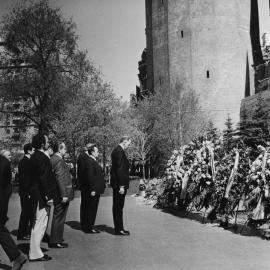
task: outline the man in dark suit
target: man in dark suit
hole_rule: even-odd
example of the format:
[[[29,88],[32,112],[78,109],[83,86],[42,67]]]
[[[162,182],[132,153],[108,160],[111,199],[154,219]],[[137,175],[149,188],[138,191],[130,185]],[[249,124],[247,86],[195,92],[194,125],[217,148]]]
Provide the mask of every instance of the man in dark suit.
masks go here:
[[[49,157],[46,155],[45,150],[49,148],[48,137],[42,134],[36,134],[32,140],[32,144],[35,149],[34,154],[30,157],[31,173],[31,179],[30,183],[31,189],[30,193],[31,195],[31,203],[35,213],[33,225],[31,232],[29,259],[31,261],[46,261],[51,259],[51,257],[47,255],[44,255],[40,247],[41,241],[47,227],[49,207],[52,206],[56,196],[56,185]]]
[[[30,240],[30,230],[33,218],[33,211],[31,211],[30,188],[30,171],[31,173],[30,158],[31,156],[34,152],[34,148],[31,146],[33,145],[29,143],[24,146],[24,151],[25,155],[19,163],[18,167],[19,185],[19,193],[21,205],[21,212],[18,230],[17,239],[20,240]]]
[[[105,187],[105,181],[101,166],[98,164],[97,160],[99,153],[97,146],[93,145],[88,149],[89,158],[85,164],[85,168],[84,172],[85,174],[81,182],[81,201],[84,206],[83,211],[81,214],[81,226],[82,230],[86,233],[99,233],[99,231],[94,227],[98,206],[100,198],[100,195],[104,193]]]
[[[89,157],[88,150],[93,144],[94,143],[88,143],[84,148],[81,154],[78,156],[77,161],[77,178],[79,189],[80,187],[80,183],[82,179],[82,182],[85,176],[85,167],[88,161]]]
[[[111,158],[112,162],[110,183],[113,190],[113,216],[115,231],[115,235],[129,235],[131,232],[124,230],[123,221],[123,211],[125,199],[126,192],[129,187],[129,162],[127,158],[124,150],[128,148],[131,142],[130,138],[125,136],[120,140],[120,144],[112,151]]]
[[[84,225],[84,217],[87,216],[87,201],[81,188],[81,183],[87,181],[85,180],[86,176],[86,166],[89,162],[90,154],[89,156],[88,149],[93,145],[92,143],[88,143],[84,148],[82,153],[79,156],[77,160],[77,175],[78,185],[81,192],[81,196],[80,213],[80,220],[81,228],[83,223]]]
[[[12,177],[10,163],[11,155],[9,151],[3,149],[0,156],[0,243],[8,257],[9,257],[10,261],[13,261],[13,265],[12,270],[17,270],[21,269],[23,265],[27,260],[25,256],[21,253],[15,243],[5,225],[8,218],[7,216],[9,199],[12,192],[11,177]]]
[[[69,169],[66,163],[63,159],[67,151],[65,143],[61,142],[55,142],[52,147],[54,154],[51,158],[51,163],[57,186],[57,199],[54,204],[54,209],[51,228],[51,233],[49,247],[54,248],[64,248],[68,247],[68,244],[63,242],[63,238],[64,228],[66,217],[70,201],[74,199],[74,194],[72,181],[72,177],[70,173]]]

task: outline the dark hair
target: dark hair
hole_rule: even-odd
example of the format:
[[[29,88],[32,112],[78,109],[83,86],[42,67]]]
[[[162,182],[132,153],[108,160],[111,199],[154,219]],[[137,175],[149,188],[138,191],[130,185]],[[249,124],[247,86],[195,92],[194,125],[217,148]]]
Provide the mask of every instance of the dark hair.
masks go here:
[[[33,135],[32,142],[32,146],[36,149],[41,149],[43,144],[44,145],[46,144],[46,140],[45,136],[47,135],[43,134],[38,133],[38,135],[37,133],[34,137]]]
[[[53,141],[55,142],[51,142],[53,143],[51,144],[53,152],[56,153],[60,150],[58,149],[62,149],[62,146],[61,145],[65,143],[62,141]]]
[[[28,143],[24,145],[23,150],[24,148],[24,153],[27,154],[28,154],[28,151],[32,151],[33,147],[34,146],[30,143]]]
[[[126,140],[130,140],[130,137],[128,136],[123,136],[122,138],[121,136],[120,143],[121,143],[125,141]]]
[[[95,151],[94,148],[97,148],[97,145],[94,144],[92,145],[88,148],[88,152],[90,156],[91,155],[93,151],[94,152]]]

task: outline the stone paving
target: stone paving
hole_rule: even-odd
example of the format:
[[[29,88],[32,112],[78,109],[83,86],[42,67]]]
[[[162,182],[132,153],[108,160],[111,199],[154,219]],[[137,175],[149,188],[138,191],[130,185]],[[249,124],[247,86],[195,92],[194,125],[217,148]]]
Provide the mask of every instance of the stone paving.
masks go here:
[[[42,244],[47,254],[53,257],[53,261],[36,263],[27,263],[22,269],[29,270],[74,270],[78,269],[85,270],[91,269],[106,270],[175,270],[217,270],[270,269],[270,242],[255,236],[244,236],[227,231],[217,227],[212,227],[208,224],[204,224],[187,218],[181,218],[139,203],[137,199],[131,196],[127,196],[125,211],[125,220],[126,228],[132,232],[130,237],[113,236],[113,227],[111,211],[112,198],[108,196],[101,198],[97,221],[97,225],[103,232],[95,235],[87,235],[81,232],[79,226],[79,209],[80,199],[76,198],[72,203],[68,214],[64,237],[71,246],[67,249],[48,249],[46,243]],[[20,209],[17,194],[12,194],[9,211],[10,220],[7,225],[12,232],[17,228]],[[10,269],[10,263],[1,248],[0,250],[1,261],[0,269]],[[25,251],[28,246],[27,242],[18,242],[19,246]]]

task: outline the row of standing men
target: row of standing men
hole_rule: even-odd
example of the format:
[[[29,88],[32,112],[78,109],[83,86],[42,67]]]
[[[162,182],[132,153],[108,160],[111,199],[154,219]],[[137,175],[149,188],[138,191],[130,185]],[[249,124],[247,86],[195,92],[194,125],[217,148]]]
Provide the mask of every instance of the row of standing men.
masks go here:
[[[70,201],[74,199],[74,191],[72,183],[72,177],[68,167],[64,160],[67,149],[64,142],[55,142],[50,145],[47,135],[37,134],[32,138],[32,144],[25,144],[24,149],[25,155],[19,164],[18,170],[19,176],[19,193],[21,205],[21,212],[17,237],[18,240],[30,240],[29,261],[45,261],[53,259],[42,252],[40,245],[46,231],[50,214],[50,209],[53,204],[53,210],[51,230],[48,245],[51,248],[67,248],[68,244],[63,241],[64,226]],[[81,196],[80,215],[81,228],[83,232],[92,234],[101,232],[94,226],[95,222],[100,196],[105,190],[105,181],[102,169],[97,161],[99,153],[97,145],[89,144],[85,147],[85,152],[78,157],[77,164],[77,174],[80,185]],[[113,150],[111,155],[112,161],[110,183],[113,190],[113,218],[116,235],[125,236],[130,235],[129,231],[125,230],[123,224],[123,211],[126,193],[129,186],[129,162],[124,151],[130,144],[130,138],[124,136],[120,141],[119,145]],[[1,152],[0,161],[0,243],[11,261],[13,262],[13,270],[21,269],[27,259],[25,255],[20,252],[5,225],[7,220],[8,202],[12,191],[11,184],[11,173],[10,164],[11,156],[9,151],[5,150]]]

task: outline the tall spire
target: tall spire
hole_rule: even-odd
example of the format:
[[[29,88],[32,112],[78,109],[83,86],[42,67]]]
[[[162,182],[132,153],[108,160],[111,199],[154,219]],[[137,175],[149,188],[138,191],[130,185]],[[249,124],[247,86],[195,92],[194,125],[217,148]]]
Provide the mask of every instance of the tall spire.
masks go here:
[[[249,60],[248,55],[247,53],[246,62],[246,75],[245,90],[245,97],[249,97],[250,95],[250,75],[249,64]]]
[[[258,0],[250,0],[251,2],[250,24],[250,33],[252,48],[253,56],[253,60],[254,66],[257,66],[263,63],[264,63],[261,49],[260,38],[260,32],[259,19]]]

